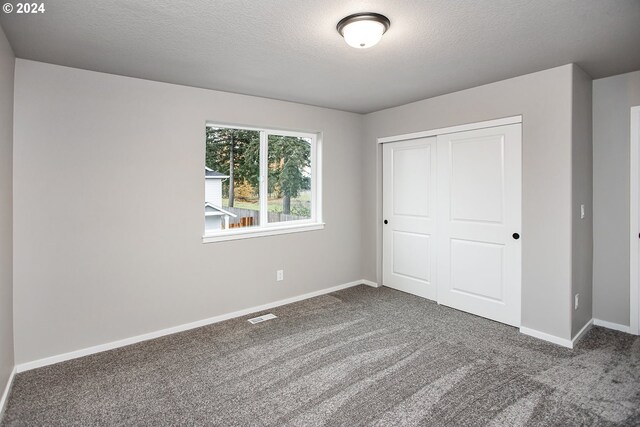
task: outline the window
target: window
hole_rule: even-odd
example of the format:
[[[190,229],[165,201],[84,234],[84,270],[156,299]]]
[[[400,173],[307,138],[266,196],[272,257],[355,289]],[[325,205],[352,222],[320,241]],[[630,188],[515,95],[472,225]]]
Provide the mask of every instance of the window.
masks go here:
[[[322,228],[320,202],[319,142],[317,134],[219,125],[207,123],[206,128],[204,177],[205,181],[205,229],[203,241],[209,242],[317,229]]]

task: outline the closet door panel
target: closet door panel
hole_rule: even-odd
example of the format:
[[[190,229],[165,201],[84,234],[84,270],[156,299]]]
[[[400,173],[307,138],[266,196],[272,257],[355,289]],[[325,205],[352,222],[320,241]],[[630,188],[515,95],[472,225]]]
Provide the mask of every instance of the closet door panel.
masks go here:
[[[435,273],[437,248],[435,244],[436,214],[436,137],[384,144],[383,149],[383,215],[385,223],[383,227],[383,285],[434,300],[436,299]]]
[[[521,125],[517,124],[437,136],[438,160],[438,302],[471,313],[515,326],[520,326],[520,298],[521,276],[520,242],[521,212]]]

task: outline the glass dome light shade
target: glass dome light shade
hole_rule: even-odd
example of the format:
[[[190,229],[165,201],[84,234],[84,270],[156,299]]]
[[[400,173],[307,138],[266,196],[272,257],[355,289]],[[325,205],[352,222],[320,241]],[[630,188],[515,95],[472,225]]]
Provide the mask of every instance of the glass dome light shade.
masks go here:
[[[348,45],[359,49],[372,47],[380,41],[383,35],[390,26],[390,21],[382,15],[373,13],[364,13],[347,16],[338,23],[337,28],[338,32],[343,36]]]

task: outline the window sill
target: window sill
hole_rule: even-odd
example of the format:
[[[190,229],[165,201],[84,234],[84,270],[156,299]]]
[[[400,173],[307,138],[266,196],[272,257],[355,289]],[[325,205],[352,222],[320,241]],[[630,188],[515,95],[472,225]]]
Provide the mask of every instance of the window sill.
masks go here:
[[[246,229],[236,229],[215,233],[217,234],[206,235],[202,237],[202,243],[210,243],[251,238],[293,233],[311,231],[324,229],[325,223],[307,223],[305,224],[301,224],[277,226]]]

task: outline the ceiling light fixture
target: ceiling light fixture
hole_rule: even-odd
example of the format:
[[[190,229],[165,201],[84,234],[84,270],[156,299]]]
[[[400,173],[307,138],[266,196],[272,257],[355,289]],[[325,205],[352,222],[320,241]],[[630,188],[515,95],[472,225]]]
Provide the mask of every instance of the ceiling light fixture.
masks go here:
[[[355,48],[368,48],[374,46],[381,40],[382,36],[390,27],[390,22],[388,18],[383,15],[376,13],[356,13],[348,16],[339,21],[337,25],[337,30],[344,38],[347,44]]]

